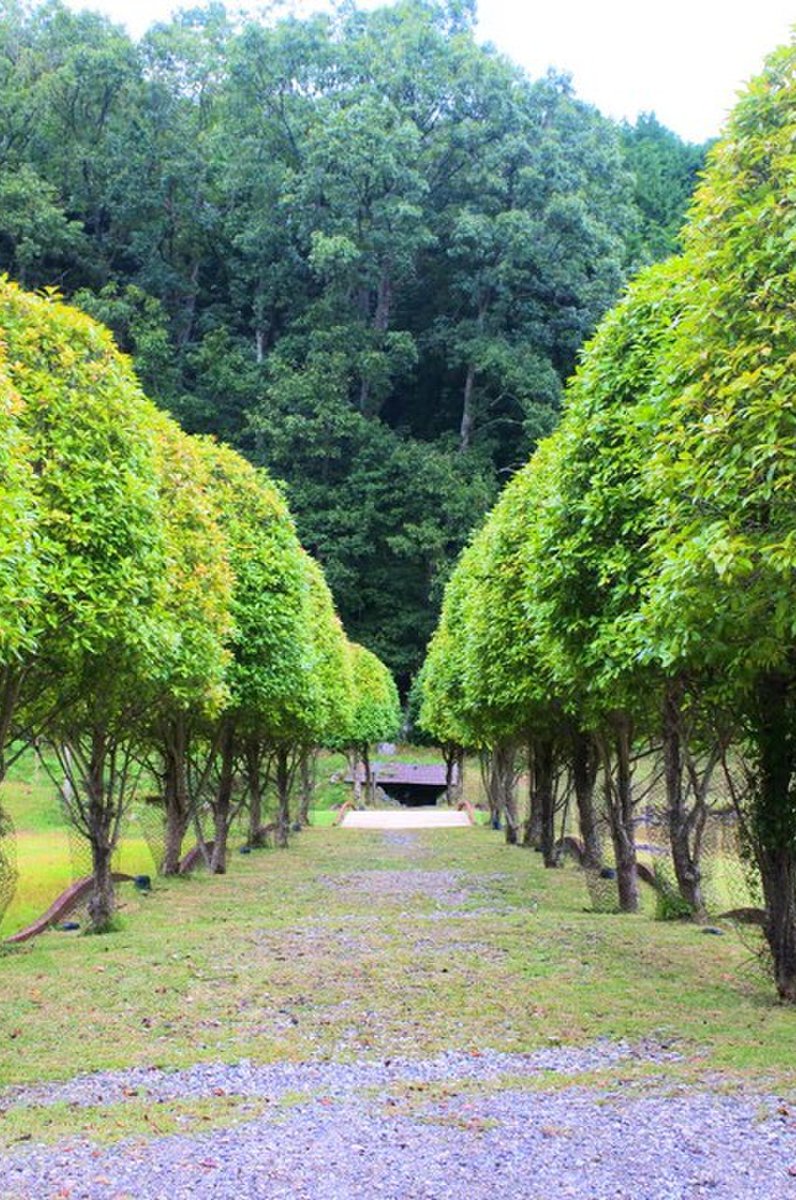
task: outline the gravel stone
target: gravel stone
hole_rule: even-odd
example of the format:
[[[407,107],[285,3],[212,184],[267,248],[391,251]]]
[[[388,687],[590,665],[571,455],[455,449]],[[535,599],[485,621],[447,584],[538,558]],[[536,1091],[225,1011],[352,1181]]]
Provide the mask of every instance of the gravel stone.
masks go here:
[[[129,1095],[130,1088],[156,1102],[176,1098],[209,1098],[219,1091],[240,1096],[277,1098],[287,1093],[322,1092],[339,1097],[354,1095],[363,1089],[406,1083],[495,1080],[507,1075],[536,1077],[546,1072],[573,1075],[600,1070],[631,1059],[658,1062],[678,1061],[679,1052],[653,1042],[633,1044],[605,1040],[588,1047],[550,1047],[522,1055],[487,1050],[478,1053],[447,1052],[422,1060],[396,1058],[345,1063],[281,1063],[257,1067],[246,1059],[236,1064],[197,1064],[185,1070],[171,1071],[143,1067],[78,1076],[66,1082],[7,1089],[0,1094],[2,1107],[63,1103],[85,1106],[122,1103]]]
[[[354,1093],[354,1077],[369,1081],[398,1064],[355,1064],[335,1078],[326,1073],[324,1093],[301,1105],[273,1109],[244,1125],[199,1136],[170,1136],[143,1142],[131,1139],[102,1152],[83,1141],[56,1148],[30,1147],[0,1159],[0,1194],[6,1200],[34,1200],[67,1195],[72,1200],[272,1200],[351,1200],[355,1197],[389,1200],[545,1200],[561,1197],[594,1200],[781,1200],[795,1197],[796,1126],[785,1105],[768,1096],[768,1114],[761,1119],[761,1098],[710,1094],[683,1088],[676,1095],[628,1095],[619,1090],[597,1092],[574,1088],[552,1093],[513,1090],[479,1096],[467,1091],[408,1113],[387,1107],[384,1098]],[[460,1071],[465,1064],[456,1055],[400,1066],[404,1078],[438,1079],[444,1066]],[[240,1084],[242,1071],[257,1079],[260,1070],[239,1064],[237,1068],[201,1068],[202,1086],[211,1078]],[[491,1070],[504,1069],[508,1055],[486,1056]],[[613,1055],[615,1048],[600,1046],[584,1053]],[[180,1081],[188,1088],[196,1072],[179,1072]]]

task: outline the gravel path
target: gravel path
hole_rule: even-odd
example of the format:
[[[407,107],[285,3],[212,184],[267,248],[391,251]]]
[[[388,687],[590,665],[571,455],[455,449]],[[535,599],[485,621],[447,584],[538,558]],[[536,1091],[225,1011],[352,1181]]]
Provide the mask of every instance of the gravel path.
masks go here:
[[[3,1105],[115,1105],[144,1098],[157,1111],[172,1100],[199,1100],[216,1096],[256,1097],[269,1104],[265,1113],[243,1124],[203,1134],[126,1140],[105,1151],[79,1140],[55,1147],[28,1145],[0,1158],[0,1196],[5,1200],[181,1200],[192,1196],[218,1200],[348,1200],[354,1196],[387,1200],[551,1200],[560,1196],[592,1200],[689,1200],[706,1195],[721,1200],[796,1200],[796,1111],[776,1097],[713,1094],[681,1087],[670,1094],[621,1080],[622,1068],[635,1061],[664,1063],[679,1057],[672,1048],[602,1042],[587,1048],[553,1048],[528,1054],[442,1054],[429,1059],[255,1066],[250,1063],[199,1065],[179,1072],[139,1069],[80,1077],[62,1084],[7,1090],[0,1098]],[[544,1089],[546,1079],[597,1070],[616,1072],[617,1080],[608,1090]]]
[[[169,1072],[154,1068],[138,1068],[77,1077],[64,1083],[46,1084],[28,1088],[12,1088],[0,1093],[2,1107],[65,1103],[80,1106],[122,1103],[132,1091],[155,1102],[176,1098],[208,1098],[219,1094],[221,1088],[225,1094],[276,1099],[288,1093],[319,1091],[335,1098],[348,1098],[368,1088],[391,1086],[402,1083],[435,1083],[449,1081],[493,1081],[503,1076],[539,1077],[547,1073],[574,1075],[606,1069],[628,1061],[663,1062],[680,1060],[679,1053],[653,1043],[633,1044],[603,1041],[590,1047],[549,1048],[525,1054],[511,1054],[491,1051],[475,1054],[448,1052],[424,1060],[396,1059],[340,1063],[283,1063],[258,1067],[245,1060],[237,1064],[199,1064],[186,1070]]]
[[[537,1056],[483,1055],[485,1062],[451,1054],[420,1063],[272,1067],[204,1067],[166,1077],[132,1072],[123,1077],[144,1087],[155,1103],[177,1095],[205,1095],[209,1087],[278,1098],[284,1088],[311,1087],[315,1095],[288,1107],[277,1104],[244,1125],[199,1136],[130,1139],[102,1152],[82,1141],[54,1148],[28,1146],[0,1159],[0,1194],[4,1200],[182,1200],[190,1197],[217,1200],[349,1200],[354,1197],[402,1200],[555,1200],[560,1196],[587,1200],[785,1200],[796,1195],[796,1114],[775,1098],[718,1095],[689,1090],[663,1095],[617,1086],[601,1093],[573,1087],[558,1091],[457,1089],[457,1081],[486,1081],[506,1072],[581,1069],[625,1061],[634,1051],[605,1045],[582,1051],[553,1051]],[[445,1099],[417,1100],[408,1106],[388,1085],[447,1080]],[[96,1100],[97,1081],[82,1080],[52,1092],[49,1099],[73,1096],[78,1104]],[[119,1101],[120,1075],[102,1077],[107,1102]]]

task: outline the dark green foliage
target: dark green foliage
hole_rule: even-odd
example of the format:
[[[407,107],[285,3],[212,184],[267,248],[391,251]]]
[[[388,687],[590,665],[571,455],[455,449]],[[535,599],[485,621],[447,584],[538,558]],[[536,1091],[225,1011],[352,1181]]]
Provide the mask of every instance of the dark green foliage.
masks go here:
[[[641,216],[638,241],[634,246],[640,264],[657,260],[680,249],[679,237],[684,215],[705,162],[706,147],[685,143],[675,134],[659,123],[653,114],[642,114],[633,126],[625,125],[622,131],[622,142],[626,160],[635,178],[635,200]]]
[[[670,871],[657,863],[654,866],[655,892],[655,919],[661,921],[687,920],[692,918],[693,910],[680,893]]]

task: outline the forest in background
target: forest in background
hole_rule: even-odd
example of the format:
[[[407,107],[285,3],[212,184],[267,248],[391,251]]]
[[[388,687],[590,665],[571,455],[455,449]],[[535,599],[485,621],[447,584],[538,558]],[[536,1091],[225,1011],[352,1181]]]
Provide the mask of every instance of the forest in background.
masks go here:
[[[29,289],[53,288],[111,327],[151,396],[190,432],[213,433],[283,480],[302,542],[321,561],[349,634],[381,655],[405,685],[421,660],[450,566],[504,483],[556,423],[562,390],[582,345],[635,270],[672,252],[704,154],[646,115],[633,126],[615,124],[578,99],[563,76],[534,79],[473,38],[473,7],[464,0],[404,0],[366,14],[345,3],[334,14],[274,23],[234,19],[217,3],[154,27],[138,44],[97,14],[73,14],[59,3],[5,5],[0,23],[0,269]]]

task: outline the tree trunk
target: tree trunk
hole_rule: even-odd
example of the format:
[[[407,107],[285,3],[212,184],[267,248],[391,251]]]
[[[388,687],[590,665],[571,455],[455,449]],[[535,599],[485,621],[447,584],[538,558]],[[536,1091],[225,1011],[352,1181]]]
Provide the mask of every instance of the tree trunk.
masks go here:
[[[616,867],[619,907],[621,912],[637,912],[639,903],[632,795],[632,776],[630,758],[630,725],[626,717],[620,715],[615,722],[615,739],[616,765],[615,778],[612,769],[610,753],[605,745],[603,751],[604,778],[606,793],[606,805],[608,810]]]
[[[455,748],[449,742],[442,747],[445,766],[445,803],[450,806],[453,804],[453,785],[455,758]]]
[[[359,810],[362,805],[362,794],[361,781],[359,777],[359,754],[357,748],[353,748],[348,751],[347,757],[352,781],[352,791],[354,807]]]
[[[372,320],[372,329],[381,335],[388,331],[392,304],[392,284],[389,266],[384,264],[381,271],[376,296],[375,309]],[[376,414],[369,412],[370,402],[370,384],[363,379],[360,385],[360,395],[359,406],[362,413],[367,416]],[[364,311],[369,315],[372,292],[366,290],[365,295]]]
[[[662,719],[663,751],[668,824],[673,863],[679,892],[696,919],[704,919],[705,907],[701,886],[701,869],[695,849],[699,844],[698,839],[692,844],[691,834],[700,818],[704,824],[704,801],[700,795],[693,797],[694,811],[689,811],[683,787],[685,767],[681,734],[681,712],[683,689],[681,682],[673,681],[667,687],[664,697]]]
[[[112,875],[112,850],[100,831],[91,838],[93,886],[87,907],[93,933],[106,932],[111,926],[115,909],[115,896]]]
[[[779,849],[763,849],[758,854],[766,906],[766,919],[765,932],[772,958],[776,988],[780,998],[790,1004],[796,1004],[796,858],[792,845]]]
[[[461,453],[466,452],[470,447],[474,422],[473,401],[476,373],[475,366],[471,362],[468,366],[463,395],[462,410],[459,435],[460,441],[459,449]]]
[[[501,826],[501,811],[499,799],[495,792],[495,782],[496,778],[493,767],[493,752],[482,749],[479,753],[479,761],[482,786],[488,803],[490,820],[490,827],[494,830],[499,830]]]
[[[579,815],[579,827],[584,849],[583,867],[588,870],[600,870],[602,866],[602,856],[597,817],[594,800],[595,788],[598,765],[598,757],[593,739],[590,735],[581,731],[575,731],[572,741],[572,761],[573,783]]]
[[[375,779],[372,769],[369,754],[369,745],[363,744],[361,748],[361,760],[364,768],[365,776],[365,799],[366,806],[371,806],[375,805]]]
[[[534,756],[535,789],[541,822],[541,846],[544,866],[549,869],[558,866],[558,856],[556,850],[555,823],[555,789],[554,785],[555,749],[553,739],[545,737],[537,739]]]
[[[754,732],[757,754],[758,777],[750,817],[750,828],[761,875],[766,908],[765,933],[771,953],[776,987],[781,1000],[796,1005],[796,810],[793,799],[796,740],[794,736],[794,709],[793,680],[781,674],[768,674],[757,684]]]
[[[114,845],[112,831],[114,827],[113,797],[106,796],[106,767],[108,748],[101,732],[95,732],[92,737],[91,754],[87,776],[84,781],[88,802],[86,810],[88,831],[92,857],[92,890],[87,907],[93,933],[102,933],[110,928],[115,910],[115,895],[113,886],[111,861]]]
[[[249,817],[247,842],[250,847],[260,847],[265,843],[261,831],[263,821],[262,816],[263,794],[267,784],[268,770],[263,771],[264,754],[262,745],[256,739],[248,739],[245,747],[246,778],[248,794],[248,807]]]
[[[541,850],[542,830],[542,818],[539,794],[536,785],[536,770],[534,741],[530,738],[527,748],[529,814],[524,828],[523,844],[536,850]]]
[[[219,782],[213,806],[214,824],[214,843],[210,867],[212,874],[226,874],[227,845],[232,806],[232,793],[234,773],[234,726],[228,722],[223,731],[220,748],[221,761]]]
[[[376,306],[373,321],[373,328],[380,333],[386,332],[389,326],[392,303],[392,284],[389,266],[385,265],[382,269],[378,286]]]
[[[455,779],[452,803],[457,805],[464,799],[464,779],[465,751],[463,747],[457,746],[455,753]]]
[[[6,772],[6,751],[11,734],[11,727],[15,708],[19,692],[20,681],[19,676],[8,667],[4,667],[0,672],[0,783],[2,783]]]
[[[187,779],[187,730],[185,717],[181,715],[172,722],[166,736],[164,748],[166,824],[164,860],[158,866],[164,876],[179,875],[182,845],[189,822],[191,813]]]
[[[517,844],[519,823],[517,807],[515,771],[515,745],[509,741],[495,744],[492,750],[491,763],[491,787],[496,811],[503,814],[505,827],[505,839],[508,844]]]
[[[289,842],[290,822],[290,784],[289,749],[281,745],[277,750],[276,755],[277,820],[277,828],[276,843],[281,848],[286,848]]]
[[[299,813],[299,821],[302,826],[309,826],[309,814],[314,798],[316,783],[316,768],[318,752],[316,748],[309,748],[302,753],[300,761],[300,785],[301,789]]]

